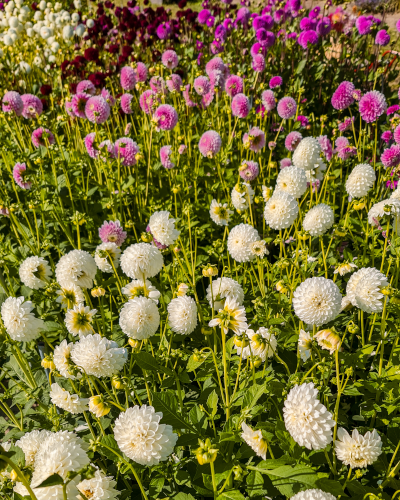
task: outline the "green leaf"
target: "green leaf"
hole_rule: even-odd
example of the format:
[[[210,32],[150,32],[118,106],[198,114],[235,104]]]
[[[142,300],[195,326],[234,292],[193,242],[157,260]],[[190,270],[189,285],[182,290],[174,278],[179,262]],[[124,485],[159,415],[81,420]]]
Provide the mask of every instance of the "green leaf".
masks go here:
[[[245,498],[240,491],[236,490],[232,490],[230,491],[225,491],[220,495],[217,498],[217,500],[245,500]]]
[[[52,486],[61,485],[65,484],[63,478],[59,475],[55,473],[54,473],[46,479],[38,486],[35,487],[37,488],[48,487]]]
[[[216,415],[217,411],[218,400],[219,400],[218,396],[215,390],[214,389],[208,397],[207,401],[207,405],[208,407],[211,411],[212,418],[213,417]]]
[[[243,400],[242,408],[246,408],[250,409],[254,407],[259,399],[266,391],[265,386],[263,385],[254,385],[247,390]]]
[[[115,461],[116,457],[116,454],[120,454],[121,454],[116,441],[113,436],[109,435],[108,435],[101,437],[101,444],[103,444],[98,451],[100,452],[108,458],[114,461]],[[110,450],[115,450],[116,453],[115,453]]]
[[[186,428],[191,430],[194,432],[198,432],[178,413],[178,404],[177,399],[175,395],[172,391],[167,391],[160,393],[152,393],[152,402],[155,409],[163,413],[162,423],[171,425],[173,428],[178,429]]]
[[[261,496],[267,494],[267,492],[264,488],[264,479],[261,473],[257,471],[251,471],[246,478],[247,489],[246,489],[250,497],[257,496]]]
[[[337,481],[325,478],[320,478],[316,483],[317,487],[322,490],[331,494],[337,497],[342,495],[342,497],[347,496],[343,491],[342,485]]]
[[[300,61],[297,67],[295,74],[299,74],[303,71],[307,61],[307,59],[304,59]]]
[[[285,465],[272,470],[263,469],[258,467],[251,467],[251,470],[255,470],[263,474],[267,474],[271,479],[275,487],[289,483],[300,483],[312,487],[316,487],[316,482],[320,479],[317,473],[312,469],[306,466],[300,465],[293,467]]]
[[[150,354],[145,352],[140,352],[132,355],[135,360],[139,366],[143,370],[160,372],[174,377],[174,372],[169,368],[164,366],[158,361]]]
[[[194,356],[193,354],[189,359],[187,366],[187,371],[190,372],[194,371],[195,370],[205,362],[210,354],[210,352],[206,353],[208,354],[202,354],[201,358],[199,361],[195,361]]]

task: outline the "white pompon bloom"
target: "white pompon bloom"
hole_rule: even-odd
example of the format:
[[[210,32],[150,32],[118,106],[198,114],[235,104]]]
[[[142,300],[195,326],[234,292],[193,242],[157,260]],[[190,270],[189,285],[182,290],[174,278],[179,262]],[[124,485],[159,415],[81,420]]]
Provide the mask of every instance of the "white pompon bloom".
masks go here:
[[[297,385],[291,389],[285,401],[283,410],[285,426],[292,437],[299,445],[311,449],[317,450],[324,449],[328,444],[332,442],[332,429],[336,423],[332,419],[332,415],[328,412],[326,408],[318,399],[318,391],[312,382]]]
[[[53,383],[51,386],[50,396],[51,402],[57,406],[72,414],[78,414],[88,410],[88,404],[89,400],[85,398],[81,398],[76,394],[71,395],[68,391],[64,389],[56,383]]]
[[[193,332],[197,325],[197,308],[195,300],[191,297],[186,295],[177,297],[171,300],[167,307],[168,311],[168,321],[172,331],[182,335],[188,335]]]
[[[337,434],[337,439],[335,442],[335,450],[337,458],[353,469],[356,468],[364,468],[374,463],[382,452],[382,442],[379,435],[375,429],[371,432],[366,432],[364,436],[360,434],[357,429],[353,429],[351,437],[348,432],[343,428],[339,428]]]
[[[242,306],[244,299],[244,292],[240,284],[236,281],[230,278],[226,277],[222,277],[212,281],[212,282],[208,287],[206,292],[207,294],[206,296],[211,308],[214,300],[214,309],[218,311],[224,307],[225,299],[228,297],[235,299],[238,304]]]
[[[97,377],[109,377],[119,372],[123,367],[127,360],[127,349],[119,347],[117,343],[100,336],[99,334],[95,334],[80,338],[80,341],[74,344],[71,350],[71,360],[88,375],[93,375]]]
[[[247,210],[249,207],[249,203],[252,204],[253,202],[254,191],[249,183],[244,182],[240,185],[235,185],[231,192],[231,196],[232,204],[236,210],[243,211]]]
[[[60,258],[59,262],[57,263],[55,272],[57,281],[62,288],[67,287],[72,284],[74,284],[83,288],[93,288],[93,280],[97,271],[97,267],[94,259],[88,252],[81,250],[73,250]]]
[[[238,355],[242,355],[243,359],[253,356],[259,358],[264,362],[268,356],[268,358],[273,356],[277,349],[277,341],[275,336],[269,332],[269,328],[261,327],[255,332],[251,329],[246,330],[245,334],[249,341],[248,345],[244,347],[234,345]]]
[[[258,231],[251,225],[242,223],[232,228],[229,234],[227,244],[229,253],[233,259],[239,262],[247,262],[255,258],[251,251],[250,245],[255,242],[261,240]]]
[[[358,295],[357,290],[361,293],[360,300],[360,304],[362,304],[364,293],[359,286],[360,282],[367,276],[367,282],[377,283],[379,289],[383,288],[389,284],[385,275],[379,271],[375,268],[362,268],[353,274],[350,278],[347,284],[346,291],[346,295],[349,300],[353,306],[360,307],[357,300],[356,295]],[[379,301],[384,296],[379,292],[380,297],[376,297]],[[371,298],[373,298],[375,294],[372,294]]]
[[[12,340],[23,342],[29,342],[39,337],[41,331],[45,329],[45,325],[43,320],[36,318],[32,311],[34,307],[32,301],[25,301],[24,297],[14,298],[16,297],[8,297],[3,303],[1,307],[1,316],[5,327],[8,334]]]
[[[135,462],[142,465],[151,466],[156,465],[163,461],[167,460],[169,456],[173,451],[178,437],[174,432],[170,425],[160,423],[163,415],[161,412],[156,412],[152,406],[143,405],[129,408],[116,419],[114,429],[114,436],[121,451]]]
[[[322,203],[313,207],[306,215],[303,221],[303,229],[308,232],[312,236],[322,236],[325,232],[331,228],[334,222],[334,214],[332,209],[327,205]]]
[[[132,299],[125,303],[120,313],[119,323],[122,330],[125,334],[131,338],[141,340],[149,338],[155,334],[160,324],[160,315],[156,304],[152,299],[141,296]]]
[[[179,236],[181,232],[175,229],[175,219],[170,218],[170,211],[159,211],[152,214],[149,221],[149,225],[150,231],[155,240],[162,245],[169,246],[173,244]]]
[[[364,312],[371,313],[380,313],[383,309],[383,300],[384,296],[382,293],[382,289],[389,285],[389,283],[385,275],[381,273],[373,267],[369,272],[365,273],[356,286],[354,295],[355,305]]]
[[[355,166],[348,178],[345,185],[348,195],[354,198],[359,198],[367,195],[369,191],[373,186],[376,179],[376,175],[374,170],[372,166],[368,164],[360,164]]]
[[[230,217],[234,212],[227,208],[227,203],[223,204],[218,202],[214,199],[213,199],[210,206],[210,217],[217,225],[224,226],[228,225]]]
[[[400,199],[396,198],[388,198],[390,199],[383,200],[377,203],[372,206],[368,213],[368,221],[371,225],[378,226],[380,219],[386,215],[390,215],[396,217],[400,216]]]
[[[95,308],[91,310],[89,306],[85,306],[82,304],[78,304],[73,309],[69,309],[66,314],[65,322],[68,332],[75,336],[79,335],[81,337],[95,332],[94,331],[92,326],[93,318],[97,311]]]
[[[274,192],[270,199],[266,202],[264,210],[264,217],[266,222],[272,229],[279,230],[289,228],[297,218],[299,210],[298,203],[292,195],[284,191],[279,190]]]
[[[110,262],[110,257],[116,270],[118,268],[121,251],[119,247],[115,243],[111,242],[101,243],[96,249],[95,254],[95,261],[98,268],[102,271],[108,273],[113,273],[113,268]]]
[[[158,300],[160,297],[161,293],[152,285],[150,281],[146,279],[145,282],[146,287],[145,288],[143,280],[134,280],[124,287],[121,290],[124,295],[128,296],[129,299],[133,299],[140,296],[146,296],[146,291],[149,298],[155,302],[155,304],[158,304]]]
[[[248,329],[246,314],[244,307],[239,305],[233,297],[227,297],[223,309],[219,310],[217,317],[213,319],[209,322],[209,327],[214,327],[219,326],[226,333],[230,330],[237,334],[240,334]]]
[[[292,162],[296,167],[301,168],[305,170],[312,170],[315,165],[318,161],[320,157],[321,149],[319,142],[316,138],[312,137],[308,137],[301,140],[293,153]]]
[[[261,240],[251,243],[250,248],[250,249],[253,255],[257,257],[262,258],[266,255],[269,255],[269,252],[267,248],[266,249],[266,244],[265,240]]]
[[[322,325],[334,319],[340,313],[342,296],[338,287],[332,280],[321,277],[313,277],[307,279],[298,286],[293,295],[293,299],[292,303],[294,308],[295,313],[299,319],[307,324],[316,325]]]
[[[130,278],[143,280],[143,278],[150,278],[156,276],[161,270],[163,266],[163,257],[160,251],[154,245],[142,242],[140,243],[132,244],[124,251],[121,257],[120,263],[122,271]]]
[[[302,491],[298,493],[291,497],[291,500],[336,500],[336,497],[335,497],[331,494],[318,489],[307,489],[309,490]]]
[[[50,431],[44,430],[35,430],[27,433],[18,440],[15,444],[17,446],[24,452],[26,465],[34,465],[35,458],[40,446],[51,433]]]
[[[299,334],[298,347],[301,358],[303,362],[305,362],[309,359],[311,355],[312,345],[312,339],[310,333],[305,331],[301,329]]]
[[[68,378],[74,380],[82,376],[79,372],[75,377],[70,371],[71,360],[70,362],[71,351],[74,344],[70,343],[68,344],[65,338],[59,345],[55,347],[53,355],[53,360],[57,370],[63,378]]]
[[[117,483],[112,476],[105,476],[103,472],[97,469],[93,478],[81,481],[77,486],[77,488],[82,495],[78,495],[78,500],[115,500],[120,493],[115,487]]]
[[[19,271],[20,278],[24,285],[30,288],[37,290],[45,286],[46,286],[47,282],[51,276],[52,272],[50,267],[48,263],[44,258],[36,256],[32,256],[24,260],[20,266]]]
[[[255,431],[244,422],[242,424],[242,432],[241,436],[244,441],[249,445],[256,454],[265,460],[267,451],[268,445],[267,441],[263,439],[262,432],[263,431],[259,430]]]
[[[72,283],[57,291],[58,296],[56,302],[60,303],[62,308],[72,309],[76,305],[84,303],[85,299],[84,294],[79,286]]]
[[[307,188],[307,177],[304,169],[295,166],[291,166],[283,169],[279,172],[276,182],[276,191],[283,191],[288,193],[297,199],[301,197],[306,192]]]

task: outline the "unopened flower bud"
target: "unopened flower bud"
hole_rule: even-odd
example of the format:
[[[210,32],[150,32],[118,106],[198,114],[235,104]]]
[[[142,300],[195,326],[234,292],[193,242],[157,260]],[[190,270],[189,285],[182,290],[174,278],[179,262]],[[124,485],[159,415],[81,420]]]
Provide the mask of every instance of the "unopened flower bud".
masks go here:
[[[13,469],[10,474],[10,479],[15,482],[16,481],[17,481],[18,476],[16,471]]]
[[[111,382],[113,387],[118,390],[123,388],[124,386],[124,385],[121,379],[118,375],[114,375],[112,378],[112,382]]]
[[[153,239],[152,235],[148,232],[143,232],[141,236],[142,241],[146,243],[149,243],[153,241]]]
[[[172,190],[173,194],[178,194],[181,190],[180,186],[173,186]]]
[[[204,441],[199,440],[199,448],[195,452],[196,457],[200,465],[204,465],[205,464],[214,462],[217,458],[218,450],[217,448],[213,448],[211,442],[209,438]]]
[[[286,294],[288,291],[288,289],[283,281],[281,279],[276,285],[276,289],[279,293]]]
[[[209,328],[203,327],[201,330],[204,336],[205,335],[212,335],[213,331],[211,328]]]
[[[248,346],[249,345],[249,341],[248,337],[244,334],[240,335],[235,335],[234,338],[234,343],[237,347],[242,348],[244,348]]]
[[[48,355],[46,355],[41,362],[41,366],[46,369],[54,370],[56,368],[53,359]]]
[[[134,349],[136,349],[140,347],[140,343],[141,343],[139,340],[131,338],[129,338],[128,342],[130,346]]]
[[[111,407],[108,403],[104,402],[103,397],[102,395],[97,395],[89,398],[89,411],[96,415],[97,418],[99,418],[106,415],[110,412],[111,408]]]
[[[187,284],[182,283],[178,286],[178,290],[177,295],[180,296],[184,296],[186,295],[189,288]]]
[[[101,297],[105,295],[105,289],[101,287],[98,287],[91,290],[91,295],[94,297]]]
[[[332,355],[335,350],[339,349],[341,342],[340,336],[336,332],[333,328],[331,329],[327,329],[319,331],[315,336],[319,346],[323,349],[329,350]]]
[[[259,356],[255,357],[250,361],[250,367],[253,368],[257,368],[262,364],[262,360]]]

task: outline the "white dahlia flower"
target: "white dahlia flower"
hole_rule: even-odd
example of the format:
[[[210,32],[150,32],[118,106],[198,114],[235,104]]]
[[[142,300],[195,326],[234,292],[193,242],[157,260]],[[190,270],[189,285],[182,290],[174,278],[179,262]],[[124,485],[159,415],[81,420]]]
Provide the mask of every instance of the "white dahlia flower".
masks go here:
[[[113,477],[104,475],[102,471],[97,470],[92,478],[81,481],[76,487],[82,495],[77,496],[78,500],[111,500],[116,499],[120,492],[114,488],[117,484]]]
[[[18,440],[15,444],[17,446],[24,452],[26,465],[34,465],[35,458],[40,446],[45,440],[46,438],[52,434],[50,431],[44,430],[35,430],[27,433]]]
[[[122,271],[130,278],[143,280],[144,278],[150,278],[156,276],[161,270],[163,266],[163,257],[159,249],[151,244],[141,242],[141,243],[132,244],[124,251],[121,257],[120,263]]]
[[[24,285],[30,288],[37,290],[45,286],[52,274],[51,268],[48,263],[44,258],[36,256],[32,256],[24,260],[20,266],[19,271],[20,278]]]
[[[227,297],[223,309],[219,310],[217,317],[213,319],[209,322],[209,327],[214,327],[218,326],[226,333],[230,330],[237,334],[240,334],[248,329],[246,314],[244,307],[239,305],[233,297]]]
[[[206,297],[210,305],[211,308],[214,300],[214,309],[218,311],[224,307],[225,299],[229,297],[233,298],[240,305],[242,305],[244,300],[244,293],[242,288],[240,284],[236,281],[230,278],[226,277],[222,277],[212,281],[212,282],[208,287],[206,293],[207,293]]]
[[[377,203],[372,206],[368,213],[368,222],[372,225],[379,226],[379,220],[386,215],[390,215],[396,217],[400,216],[400,199],[396,198],[391,198],[384,200]]]
[[[95,332],[94,331],[92,326],[93,318],[97,311],[95,308],[91,310],[89,306],[84,306],[81,302],[81,304],[75,306],[73,309],[69,309],[66,314],[65,322],[68,332],[75,336],[78,335],[81,337]]]
[[[67,344],[67,340],[64,339],[59,345],[55,347],[53,355],[53,360],[57,370],[62,377],[67,378],[74,380],[82,376],[79,372],[75,377],[71,372],[70,374],[71,362],[70,357],[72,348],[74,344],[72,343]]]
[[[347,262],[345,262],[341,264],[335,269],[334,274],[338,274],[341,276],[343,276],[349,273],[354,271],[358,267],[356,264]]]
[[[180,296],[171,300],[167,307],[168,311],[168,321],[172,331],[182,335],[188,335],[193,332],[197,325],[197,308],[195,300],[191,297],[186,295],[184,296]]]
[[[277,341],[275,336],[271,333],[270,333],[268,328],[262,327],[255,332],[251,329],[246,330],[245,334],[249,341],[249,345],[242,347],[234,345],[238,355],[242,355],[243,359],[253,356],[260,358],[264,362],[268,356],[268,358],[273,356],[277,349]]]
[[[352,308],[353,306],[347,295],[342,298],[341,309],[341,311],[348,310]]]
[[[267,441],[263,439],[262,432],[261,430],[254,431],[244,421],[241,426],[243,431],[241,435],[242,439],[248,444],[256,454],[265,460],[267,451],[268,445]]]
[[[325,232],[331,228],[334,222],[334,214],[332,209],[327,205],[322,203],[313,207],[306,215],[303,221],[303,229],[308,232],[312,236],[322,236]]]
[[[390,199],[397,198],[395,199],[400,199],[400,184],[398,184],[396,189],[394,190],[390,196]]]
[[[72,284],[78,285],[83,288],[93,288],[93,280],[97,271],[97,267],[94,259],[88,252],[81,250],[73,250],[60,258],[59,262],[57,263],[55,272],[57,281],[62,288],[67,287]]]
[[[70,413],[73,414],[83,413],[84,411],[88,411],[88,402],[89,400],[85,398],[81,398],[76,394],[71,395],[68,391],[64,389],[56,383],[51,384],[50,398],[52,403]]]
[[[306,170],[312,170],[315,165],[318,161],[320,157],[321,149],[319,142],[316,138],[310,137],[302,139],[296,148],[293,154],[292,161],[293,165],[299,168]]]
[[[166,211],[159,211],[151,215],[148,226],[152,235],[156,241],[162,245],[169,246],[173,244],[180,235],[180,231],[175,229],[175,219],[170,218],[170,212]]]
[[[338,287],[332,280],[321,277],[313,277],[307,279],[298,286],[293,295],[293,305],[295,313],[301,321],[311,325],[322,325],[334,319],[340,313],[342,296]]]
[[[383,311],[383,300],[384,296],[382,293],[382,289],[389,285],[385,275],[372,268],[369,272],[365,273],[358,283],[355,289],[354,300],[355,298],[355,305],[360,309],[368,313],[377,313]]]
[[[382,452],[382,442],[379,435],[375,429],[371,432],[366,432],[364,436],[360,435],[357,429],[353,429],[351,437],[348,432],[343,428],[339,428],[337,434],[337,439],[335,442],[335,450],[337,458],[352,468],[364,468],[374,463]]]
[[[34,307],[32,301],[25,301],[24,297],[14,298],[16,297],[8,297],[3,303],[1,307],[1,316],[5,327],[8,334],[12,340],[23,342],[29,342],[39,337],[41,331],[45,329],[45,325],[43,320],[36,318],[32,311]]]
[[[79,286],[71,283],[57,291],[58,296],[56,300],[59,304],[60,303],[62,308],[72,309],[75,306],[79,304],[84,303],[85,299],[84,294]]]
[[[326,171],[327,167],[322,158],[319,158],[310,170],[305,171],[308,183],[313,183],[317,181],[322,181],[324,177],[324,171]]]
[[[255,258],[251,251],[250,245],[255,242],[261,240],[258,231],[251,225],[242,223],[232,228],[229,234],[227,245],[229,253],[233,259],[239,262],[247,262]]]
[[[125,295],[130,299],[134,299],[136,297],[149,295],[147,296],[157,304],[161,294],[151,283],[150,281],[146,279],[144,284],[143,280],[134,280],[124,287],[123,287],[121,291]]]
[[[127,360],[127,352],[125,348],[120,348],[117,343],[100,336],[99,334],[95,334],[80,338],[80,341],[74,344],[71,350],[71,360],[88,375],[93,375],[97,377],[109,377],[119,372],[123,367]]]
[[[279,172],[276,183],[276,191],[283,191],[290,194],[296,199],[301,197],[306,192],[307,188],[307,178],[305,170],[301,168],[295,166],[291,166],[283,169]]]
[[[318,392],[313,383],[303,383],[302,385],[293,387],[290,391],[285,401],[283,410],[285,426],[292,437],[300,446],[304,446],[308,449],[320,450],[325,448],[328,444],[332,442],[332,428],[336,424],[332,419],[332,415],[328,412],[326,408],[317,398]]]
[[[358,286],[362,280],[366,277],[368,277],[367,282],[378,285],[379,289],[383,288],[389,284],[384,274],[379,271],[375,268],[362,268],[353,274],[350,278],[347,284],[346,291],[346,295],[352,305],[361,308],[358,304],[356,296],[357,294],[357,290],[361,291]],[[364,293],[362,291],[361,294],[360,301],[364,297]],[[378,290],[381,296],[377,299],[380,300],[383,296]],[[371,293],[371,289],[370,291],[366,293]]]
[[[367,195],[369,191],[373,186],[376,179],[376,175],[373,167],[368,164],[360,164],[355,166],[348,178],[345,185],[348,195],[354,198],[359,198]]]
[[[249,207],[249,203],[252,204],[253,202],[254,191],[249,183],[244,182],[240,185],[235,185],[231,193],[231,197],[232,203],[235,209],[241,211],[246,211]]]
[[[116,270],[118,268],[121,251],[119,247],[115,243],[111,242],[101,243],[96,249],[95,254],[95,261],[98,268],[102,271],[108,273],[113,273],[113,268],[110,262],[110,257]]]
[[[160,324],[160,315],[157,306],[153,300],[146,297],[140,296],[132,299],[125,303],[120,313],[119,323],[122,330],[125,334],[131,338],[140,340],[149,338],[155,334]]]
[[[274,192],[270,199],[266,202],[264,210],[264,217],[267,224],[273,229],[279,230],[289,228],[293,223],[297,217],[299,210],[298,203],[292,195],[284,191],[279,190]]]
[[[310,358],[312,349],[312,339],[310,333],[305,331],[301,329],[299,334],[298,347],[301,359],[305,362]]]
[[[251,243],[250,248],[252,254],[257,257],[262,258],[266,255],[269,255],[269,252],[267,248],[266,249],[266,244],[265,240],[260,240],[255,242]]]
[[[230,217],[234,212],[227,208],[227,203],[223,204],[218,202],[214,199],[213,199],[210,206],[210,217],[217,225],[224,226],[228,225]]]
[[[151,406],[142,405],[129,408],[116,419],[114,429],[114,436],[121,451],[136,463],[149,466],[157,465],[161,461],[167,460],[168,456],[172,453],[178,437],[173,431],[172,426],[165,424],[160,424],[163,414],[157,411]]]
[[[309,490],[302,491],[298,493],[291,497],[291,500],[336,500],[336,497],[335,497],[331,494],[318,489],[307,489]]]

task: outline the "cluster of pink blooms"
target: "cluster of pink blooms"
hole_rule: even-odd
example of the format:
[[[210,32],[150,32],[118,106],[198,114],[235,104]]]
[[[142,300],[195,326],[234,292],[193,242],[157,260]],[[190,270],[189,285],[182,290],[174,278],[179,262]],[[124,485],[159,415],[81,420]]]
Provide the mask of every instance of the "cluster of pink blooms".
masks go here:
[[[104,88],[101,91],[99,95],[96,95],[96,88],[90,80],[84,80],[77,84],[75,95],[71,95],[71,100],[65,103],[66,110],[69,116],[76,118],[88,119],[91,122],[97,124],[102,124],[109,118],[111,111],[111,107],[116,104],[116,100],[108,90]]]
[[[120,160],[122,166],[131,166],[135,165],[137,161],[136,156],[139,152],[139,148],[136,142],[134,142],[130,137],[123,137],[116,140],[114,144],[108,140],[103,141],[98,144],[96,142],[96,133],[92,132],[84,138],[84,143],[87,151],[90,157],[95,159],[100,158],[104,161],[107,161],[107,156],[104,151],[107,150],[108,158]]]
[[[18,92],[12,91],[7,91],[2,100],[2,108],[3,112],[11,114],[15,114],[17,116],[22,116],[27,119],[33,119],[38,117],[43,111],[43,105],[40,99],[36,96],[32,94],[24,94],[21,96]]]

